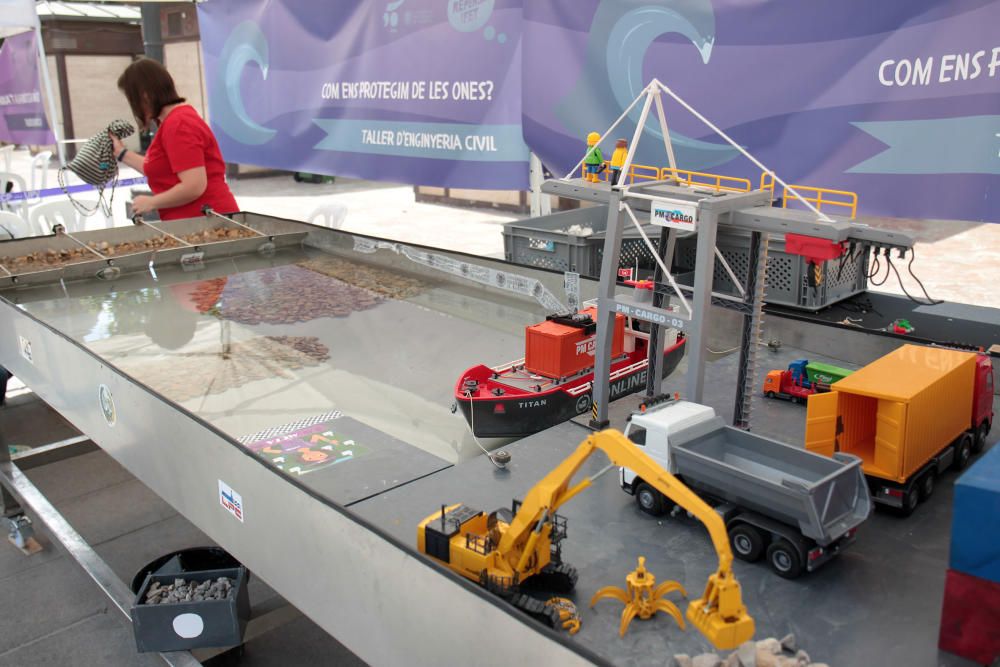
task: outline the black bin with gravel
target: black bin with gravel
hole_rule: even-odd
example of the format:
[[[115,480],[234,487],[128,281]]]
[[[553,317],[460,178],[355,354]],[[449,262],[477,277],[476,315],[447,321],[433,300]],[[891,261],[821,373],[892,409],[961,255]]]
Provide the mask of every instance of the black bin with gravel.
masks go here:
[[[241,567],[177,573],[149,573],[138,592],[132,608],[132,620],[138,652],[160,652],[215,647],[233,647],[241,644],[250,615],[250,607],[247,586],[247,569]]]

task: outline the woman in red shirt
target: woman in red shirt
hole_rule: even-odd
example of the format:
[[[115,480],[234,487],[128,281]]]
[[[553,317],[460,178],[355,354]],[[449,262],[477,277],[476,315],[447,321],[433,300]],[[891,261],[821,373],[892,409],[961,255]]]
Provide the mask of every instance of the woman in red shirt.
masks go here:
[[[117,159],[145,175],[154,196],[136,196],[133,201],[133,211],[138,215],[157,209],[162,220],[199,217],[205,205],[220,213],[228,214],[240,210],[225,180],[225,165],[216,140],[210,129],[193,108],[178,96],[171,76],[161,64],[151,59],[140,59],[128,66],[118,80],[118,87],[125,94],[134,115],[142,128],[149,129],[155,122],[157,130],[145,156],[129,151],[118,138],[111,136]]]

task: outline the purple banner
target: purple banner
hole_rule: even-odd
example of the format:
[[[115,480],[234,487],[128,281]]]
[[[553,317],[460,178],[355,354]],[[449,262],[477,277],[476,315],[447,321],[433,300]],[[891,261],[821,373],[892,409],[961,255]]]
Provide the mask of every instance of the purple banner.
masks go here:
[[[876,2],[869,0],[771,0],[752,2],[741,0],[536,0],[524,5],[524,137],[543,162],[561,175],[585,155],[587,133],[606,130],[653,77],[658,78],[788,182],[858,192],[861,214],[998,222],[1000,214],[1000,62],[1000,2],[993,0],[916,0]],[[665,108],[679,168],[748,177],[756,187],[761,172],[684,109],[665,97]],[[659,166],[667,164],[656,120],[647,125],[637,162]],[[616,137],[632,138],[638,109],[602,149],[610,156]]]
[[[300,171],[445,187],[523,189],[527,184],[527,150],[521,133],[521,0],[400,0],[317,2],[286,0],[212,0],[198,6],[211,123],[227,161]]]
[[[54,144],[55,140],[45,115],[39,75],[37,49],[34,30],[6,38],[0,48],[0,141],[23,144],[38,145]]]

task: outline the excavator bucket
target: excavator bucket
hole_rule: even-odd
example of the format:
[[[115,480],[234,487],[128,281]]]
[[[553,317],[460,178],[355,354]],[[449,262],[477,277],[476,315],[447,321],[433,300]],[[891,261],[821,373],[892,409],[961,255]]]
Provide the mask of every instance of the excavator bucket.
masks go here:
[[[705,596],[694,600],[689,604],[686,615],[691,624],[717,648],[723,650],[731,650],[752,638],[755,630],[754,622],[741,602],[739,584],[731,579],[718,583],[717,574],[710,577]]]

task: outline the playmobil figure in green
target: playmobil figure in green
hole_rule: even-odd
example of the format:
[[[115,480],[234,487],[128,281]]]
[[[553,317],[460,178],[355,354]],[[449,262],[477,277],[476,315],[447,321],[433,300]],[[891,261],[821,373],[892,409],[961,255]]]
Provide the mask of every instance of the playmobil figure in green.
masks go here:
[[[599,182],[598,174],[604,167],[604,159],[598,144],[601,136],[596,132],[591,132],[587,137],[588,150],[584,162],[586,168],[585,177],[586,181],[595,183]]]

